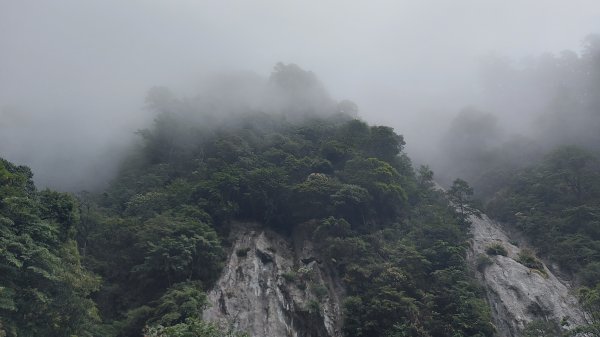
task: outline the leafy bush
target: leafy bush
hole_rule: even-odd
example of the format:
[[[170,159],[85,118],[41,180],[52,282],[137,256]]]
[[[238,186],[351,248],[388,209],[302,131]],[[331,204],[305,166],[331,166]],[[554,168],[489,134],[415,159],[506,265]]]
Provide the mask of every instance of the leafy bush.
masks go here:
[[[553,337],[561,335],[560,327],[556,322],[539,320],[536,320],[526,324],[524,331],[523,329],[522,337]]]
[[[526,168],[520,170],[513,174],[503,189],[496,194],[487,207],[488,213],[503,221],[511,222],[526,235],[530,243],[534,245],[538,251],[556,262],[567,272],[576,273],[580,271],[593,277],[593,265],[588,271],[586,266],[591,263],[598,262],[600,258],[600,251],[598,226],[600,219],[600,162],[594,153],[579,147],[571,146],[561,146],[547,154],[543,159]],[[585,280],[586,284],[592,284]]]
[[[314,314],[320,314],[321,310],[321,307],[318,301],[314,300],[310,300],[307,304],[306,308],[309,313]]]
[[[492,244],[486,248],[486,253],[489,255],[498,255],[507,256],[508,254],[508,252],[504,246],[500,243],[494,243]]]
[[[312,286],[312,290],[315,295],[318,299],[322,299],[327,296],[329,292],[326,286],[322,284],[315,284]]]
[[[281,274],[281,276],[287,281],[285,282],[293,283],[296,281],[298,276],[296,272],[292,271],[288,271]]]
[[[518,255],[517,261],[527,267],[533,269],[537,270],[546,274],[543,263],[538,259],[535,256],[532,251],[531,251],[527,249],[523,249]]]
[[[99,318],[96,305],[90,298],[91,293],[97,291],[100,285],[100,279],[83,267],[75,239],[76,227],[80,218],[76,201],[71,195],[47,190],[39,192],[34,186],[31,172],[28,167],[14,165],[0,158],[0,333],[9,336],[54,336],[91,335],[96,328]]]
[[[483,254],[479,254],[477,257],[476,262],[476,267],[478,271],[482,272],[489,266],[493,264],[493,262],[488,256]]]
[[[162,326],[160,325],[147,328],[144,333],[144,337],[249,337],[249,335],[245,333],[236,331],[230,327],[229,329],[220,327],[213,323],[206,322],[196,319],[189,319],[185,322],[170,326]]]
[[[301,281],[306,282],[310,281],[313,279],[314,275],[314,271],[312,268],[305,266],[303,266],[298,269],[296,273]]]

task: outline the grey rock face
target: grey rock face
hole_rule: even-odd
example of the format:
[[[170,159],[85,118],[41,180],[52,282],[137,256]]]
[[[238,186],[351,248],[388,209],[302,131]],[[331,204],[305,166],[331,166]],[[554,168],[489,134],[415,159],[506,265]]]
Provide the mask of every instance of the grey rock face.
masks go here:
[[[303,235],[301,229],[294,233],[292,242],[273,232],[260,229],[241,229],[234,233],[235,239],[233,250],[222,275],[213,290],[209,291],[208,298],[211,305],[203,314],[204,320],[215,321],[249,333],[252,337],[310,337],[341,337],[341,326],[342,322],[340,305],[342,289],[333,276],[312,247],[310,240]]]
[[[559,322],[566,318],[570,324],[570,328],[584,323],[584,317],[570,288],[569,284],[559,279],[544,265],[544,273],[527,267],[517,261],[521,249],[513,244],[507,235],[498,224],[484,215],[480,218],[471,216],[472,248],[468,258],[474,267],[479,257],[486,254],[486,248],[493,244],[501,244],[507,251],[507,256],[487,256],[492,260],[491,264],[483,268],[479,267],[478,276],[485,285],[498,333],[502,337],[514,337],[519,336],[525,325],[534,320],[551,320]]]

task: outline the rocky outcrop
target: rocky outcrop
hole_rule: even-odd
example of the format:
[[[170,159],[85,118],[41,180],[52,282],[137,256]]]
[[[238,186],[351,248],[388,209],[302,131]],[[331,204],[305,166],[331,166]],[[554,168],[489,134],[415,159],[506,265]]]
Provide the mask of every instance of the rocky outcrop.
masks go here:
[[[477,271],[478,278],[482,281],[485,286],[499,336],[504,337],[517,337],[527,323],[535,320],[568,321],[570,328],[584,323],[583,315],[573,294],[568,283],[559,279],[554,273],[542,263],[540,268],[534,269],[527,267],[519,262],[519,255],[524,251],[512,242],[507,235],[497,223],[484,216],[471,216],[472,248],[468,258]],[[486,250],[492,246],[502,246],[506,251],[506,256],[500,255],[487,255]]]
[[[244,224],[234,231],[233,236],[234,242],[232,252],[222,275],[215,287],[207,294],[211,306],[204,312],[203,319],[228,325],[237,330],[248,332],[253,337],[287,336],[294,337],[341,337],[341,298],[342,290],[335,277],[313,248],[305,227],[300,226],[292,236],[293,240],[289,240],[274,232]]]

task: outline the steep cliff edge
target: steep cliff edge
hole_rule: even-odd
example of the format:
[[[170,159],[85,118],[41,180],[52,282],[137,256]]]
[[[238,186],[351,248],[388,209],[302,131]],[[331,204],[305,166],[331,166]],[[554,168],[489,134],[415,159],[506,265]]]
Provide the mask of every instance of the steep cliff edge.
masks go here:
[[[309,239],[301,227],[292,236],[292,241],[274,232],[258,228],[250,229],[241,227],[233,233],[234,240],[233,249],[223,273],[215,286],[208,295],[210,306],[204,313],[204,319],[230,325],[239,330],[248,332],[253,337],[279,336],[302,337],[341,337],[341,299],[342,289],[326,265],[315,252]]]
[[[504,337],[519,336],[525,325],[534,320],[550,320],[558,322],[565,319],[569,322],[568,329],[583,323],[583,314],[579,307],[576,299],[573,295],[569,284],[556,277],[553,272],[543,265],[543,270],[532,269],[518,262],[522,249],[511,243],[510,238],[497,223],[483,215],[481,217],[471,216],[472,245],[468,258],[472,265],[478,269],[477,276],[485,286],[499,336]],[[506,256],[500,255],[487,256],[486,251],[491,245],[500,245],[506,249]],[[482,260],[486,261],[484,256],[488,257],[487,263],[482,264]]]
[[[245,224],[232,233],[233,247],[222,276],[207,296],[211,305],[204,313],[204,319],[219,322],[247,332],[254,337],[279,336],[302,337],[341,337],[342,319],[341,305],[343,289],[332,271],[320,257],[312,245],[310,231],[301,226],[288,238],[269,230]],[[519,337],[526,324],[535,320],[567,321],[569,329],[584,323],[584,317],[568,283],[558,277],[543,264],[540,270],[528,267],[519,262],[519,256],[525,249],[516,246],[499,224],[483,215],[481,217],[471,216],[471,247],[467,258],[476,271],[476,275],[485,287],[499,337]],[[485,250],[494,245],[505,247],[506,255],[488,255]],[[480,262],[487,259],[485,265]]]

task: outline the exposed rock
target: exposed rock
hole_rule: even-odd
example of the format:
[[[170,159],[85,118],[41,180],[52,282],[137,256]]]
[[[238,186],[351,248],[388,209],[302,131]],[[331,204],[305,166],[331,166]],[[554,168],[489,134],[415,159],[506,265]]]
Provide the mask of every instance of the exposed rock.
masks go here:
[[[559,279],[544,265],[542,270],[531,269],[518,262],[518,256],[522,249],[511,243],[508,236],[497,223],[482,214],[481,218],[473,215],[470,219],[472,223],[471,230],[473,237],[469,259],[473,265],[477,264],[478,257],[482,254],[486,254],[486,248],[493,244],[500,244],[507,250],[507,256],[498,255],[489,257],[493,263],[483,268],[479,268],[477,275],[485,285],[498,333],[502,337],[514,337],[519,336],[525,325],[534,320],[548,320],[559,322],[566,318],[570,324],[569,329],[584,323],[584,317],[576,299],[573,295],[568,283]]]
[[[311,257],[303,258],[301,259],[302,263],[306,264],[310,264],[310,263],[315,261],[320,264],[322,262],[316,258],[312,256]]]
[[[204,319],[232,326],[236,329],[247,332],[254,337],[336,337],[341,336],[341,287],[327,266],[318,264],[320,260],[305,231],[301,227],[292,235],[293,243],[278,234],[264,229],[249,229],[247,224],[234,232],[235,241],[232,252],[248,249],[246,256],[232,253],[221,277],[214,288],[207,296],[211,305],[204,313]]]
[[[265,252],[258,248],[256,248],[256,254],[259,258],[263,264],[273,262],[273,256],[271,256],[271,254]]]

